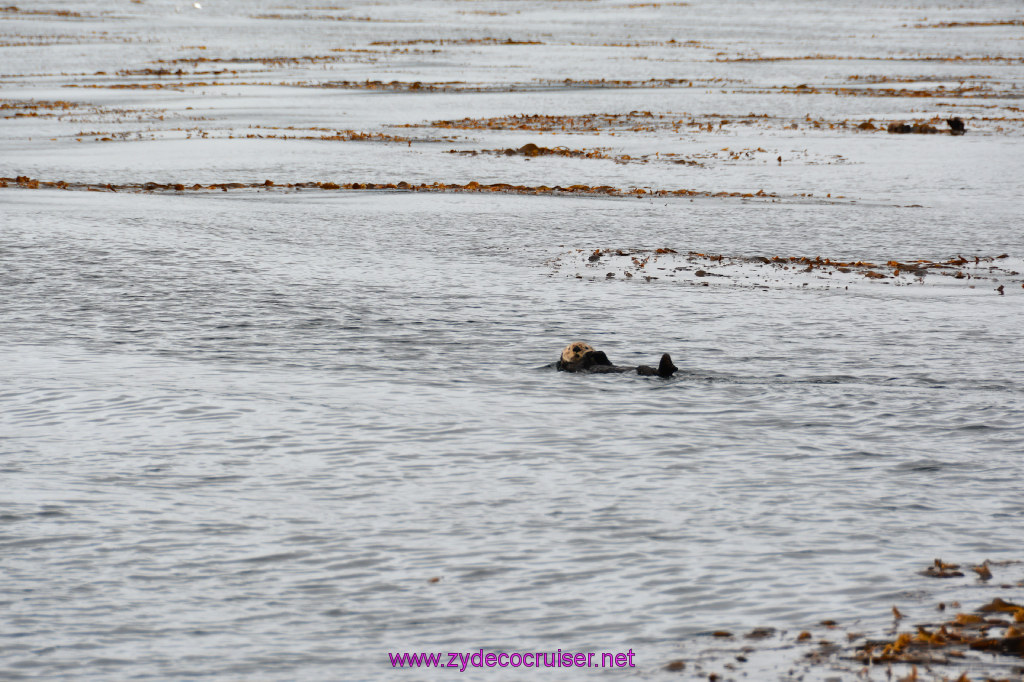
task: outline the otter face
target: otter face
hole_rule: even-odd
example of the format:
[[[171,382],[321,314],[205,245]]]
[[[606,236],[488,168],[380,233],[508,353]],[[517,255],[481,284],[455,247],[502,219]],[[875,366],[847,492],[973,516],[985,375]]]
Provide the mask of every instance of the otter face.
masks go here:
[[[571,364],[579,362],[586,353],[594,351],[594,348],[585,342],[578,341],[571,343],[564,348],[561,355],[561,359],[564,363]]]

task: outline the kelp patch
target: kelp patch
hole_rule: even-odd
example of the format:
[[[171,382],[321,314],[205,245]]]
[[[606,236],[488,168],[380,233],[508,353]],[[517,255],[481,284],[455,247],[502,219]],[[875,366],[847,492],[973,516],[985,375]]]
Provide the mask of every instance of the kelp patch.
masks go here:
[[[308,189],[333,190],[474,193],[498,193],[528,195],[567,195],[622,197],[693,198],[697,197],[710,198],[755,199],[773,201],[780,200],[779,195],[759,190],[755,192],[734,192],[685,189],[619,188],[607,185],[527,185],[504,183],[485,184],[473,181],[464,184],[437,182],[430,183],[390,182],[339,182],[331,181],[277,182],[268,179],[262,182],[227,182],[207,183],[163,182],[95,183],[40,180],[26,176],[0,177],[0,188],[51,189],[86,191],[167,192],[197,192],[215,190],[290,190],[299,191]],[[805,199],[804,195],[794,195],[791,200]]]
[[[1007,254],[965,257],[959,254],[942,260],[922,259],[885,259],[867,260],[801,256],[757,255],[724,255],[662,247],[653,249],[633,249],[613,248],[577,249],[558,255],[549,261],[555,273],[579,279],[602,280],[622,279],[646,282],[671,282],[696,286],[733,286],[759,288],[783,288],[796,287],[849,289],[869,282],[899,286],[954,286],[969,290],[1005,295],[1007,291],[1024,291],[1024,259]]]
[[[848,623],[838,618],[822,619],[803,628],[784,629],[762,626],[740,633],[724,630],[707,632],[702,644],[693,646],[686,657],[668,661],[661,667],[668,671],[689,671],[705,679],[720,680],[727,675],[748,676],[747,665],[753,666],[759,674],[773,666],[788,679],[802,679],[803,674],[814,672],[814,679],[879,679],[903,682],[968,682],[1018,680],[1024,671],[1024,599],[1019,598],[1024,582],[1019,574],[1021,561],[985,561],[978,565],[990,570],[990,577],[957,575],[971,585],[971,591],[999,590],[1001,595],[978,599],[974,608],[967,608],[957,599],[916,605],[893,605],[888,614]],[[941,566],[944,572],[957,567],[936,558],[932,568]]]

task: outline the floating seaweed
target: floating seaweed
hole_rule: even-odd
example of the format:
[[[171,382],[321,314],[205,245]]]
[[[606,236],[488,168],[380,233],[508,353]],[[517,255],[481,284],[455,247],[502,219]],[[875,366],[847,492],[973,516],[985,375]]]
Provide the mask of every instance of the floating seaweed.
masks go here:
[[[550,263],[571,277],[582,278],[587,275],[597,279],[610,268],[619,271],[628,279],[639,273],[647,283],[659,279],[705,286],[715,278],[733,285],[760,287],[777,286],[798,286],[848,287],[864,280],[903,286],[946,283],[959,281],[972,290],[979,281],[1024,283],[1020,272],[1010,267],[1020,267],[1021,259],[1011,259],[1009,255],[964,257],[959,255],[943,260],[926,259],[870,261],[801,256],[731,256],[691,251],[680,251],[665,247],[654,249],[632,249],[614,248],[576,249],[553,259]],[[923,573],[931,577],[962,577],[957,567],[937,561]],[[599,263],[600,273],[591,271]],[[1006,292],[996,288],[996,292],[1003,296]]]
[[[964,28],[981,27],[1004,26],[1024,26],[1024,19],[1010,19],[1006,20],[976,21],[961,21],[941,22],[930,24],[916,24],[913,28]]]
[[[2,118],[48,117],[57,116],[62,113],[69,111],[78,107],[76,103],[60,100],[55,101],[37,100],[0,100],[0,112],[14,112],[9,115],[3,115]]]
[[[928,577],[945,578],[962,577],[964,574],[958,570],[960,566],[955,564],[948,564],[937,558],[934,560],[933,565],[927,567],[921,574]]]
[[[499,193],[545,195],[574,195],[642,198],[698,197],[757,199],[773,199],[779,196],[762,190],[755,192],[716,192],[688,189],[674,189],[618,188],[606,185],[595,186],[579,184],[567,186],[532,186],[503,183],[484,184],[474,181],[463,184],[438,182],[414,184],[403,181],[386,183],[360,182],[341,183],[318,181],[287,183],[277,183],[272,181],[243,183],[233,182],[205,184],[195,183],[158,183],[154,182],[113,184],[109,183],[88,183],[57,181],[43,181],[25,176],[0,177],[0,188],[16,187],[26,189],[55,188],[65,190],[92,191],[196,191],[242,189],[263,189],[274,188],[301,190],[306,189],[380,191]]]
[[[724,63],[806,61],[856,61],[889,62],[989,63],[1024,63],[1024,57],[995,55],[913,55],[891,56],[853,55],[817,54],[809,55],[769,56],[721,57],[715,60]]]
[[[482,37],[484,38],[449,38],[445,39],[429,38],[398,40],[375,40],[368,44],[375,46],[406,46],[427,44],[431,45],[448,46],[483,45],[542,45],[544,42],[533,40],[517,40],[509,38]]]
[[[897,606],[892,606],[892,625],[884,634],[847,630],[838,620],[826,619],[796,634],[764,626],[753,629],[738,640],[728,631],[709,631],[712,643],[703,645],[704,651],[691,651],[686,659],[677,659],[664,664],[666,670],[691,670],[703,679],[718,679],[718,674],[710,670],[721,668],[749,675],[737,666],[756,656],[778,657],[780,653],[794,650],[794,659],[784,664],[788,679],[801,679],[797,671],[809,672],[827,667],[830,672],[850,674],[850,679],[876,679],[871,672],[876,669],[886,679],[910,682],[926,679],[949,682],[991,681],[1017,679],[1024,668],[1024,604],[997,596],[969,612],[958,602],[940,602],[929,615],[912,619]],[[952,573],[958,566],[936,559],[930,569]],[[987,560],[980,565],[1003,568],[1020,562],[995,562]],[[936,619],[931,613],[950,614]],[[884,623],[886,618],[877,618],[875,623]],[[836,641],[836,634],[845,636]]]
[[[352,16],[300,13],[292,14],[270,13],[251,15],[251,19],[279,20],[326,21],[351,22],[387,22],[390,20],[365,16]]]
[[[78,19],[86,17],[80,12],[68,10],[40,9],[24,9],[17,6],[11,5],[12,6],[0,7],[0,12],[7,15],[40,16]]]

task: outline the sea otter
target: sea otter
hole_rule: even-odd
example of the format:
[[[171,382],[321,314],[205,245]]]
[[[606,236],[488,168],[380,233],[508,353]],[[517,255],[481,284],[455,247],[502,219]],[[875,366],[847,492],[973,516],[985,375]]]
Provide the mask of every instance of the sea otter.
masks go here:
[[[604,352],[596,350],[587,343],[579,341],[568,344],[563,350],[560,358],[553,366],[560,371],[591,373],[621,373],[635,371],[638,375],[668,378],[679,369],[673,364],[669,353],[663,354],[657,368],[644,365],[636,367],[617,366],[613,365]]]

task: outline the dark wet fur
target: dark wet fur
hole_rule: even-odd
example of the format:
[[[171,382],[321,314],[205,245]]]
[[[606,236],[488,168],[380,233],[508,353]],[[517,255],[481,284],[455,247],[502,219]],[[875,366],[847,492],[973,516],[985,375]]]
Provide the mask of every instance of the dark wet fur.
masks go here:
[[[603,351],[594,351],[586,353],[578,362],[570,363],[559,360],[554,367],[560,371],[587,373],[623,373],[635,371],[639,376],[658,376],[664,378],[668,378],[679,369],[673,364],[669,353],[663,353],[658,368],[642,365],[637,367],[619,366],[614,366]]]

